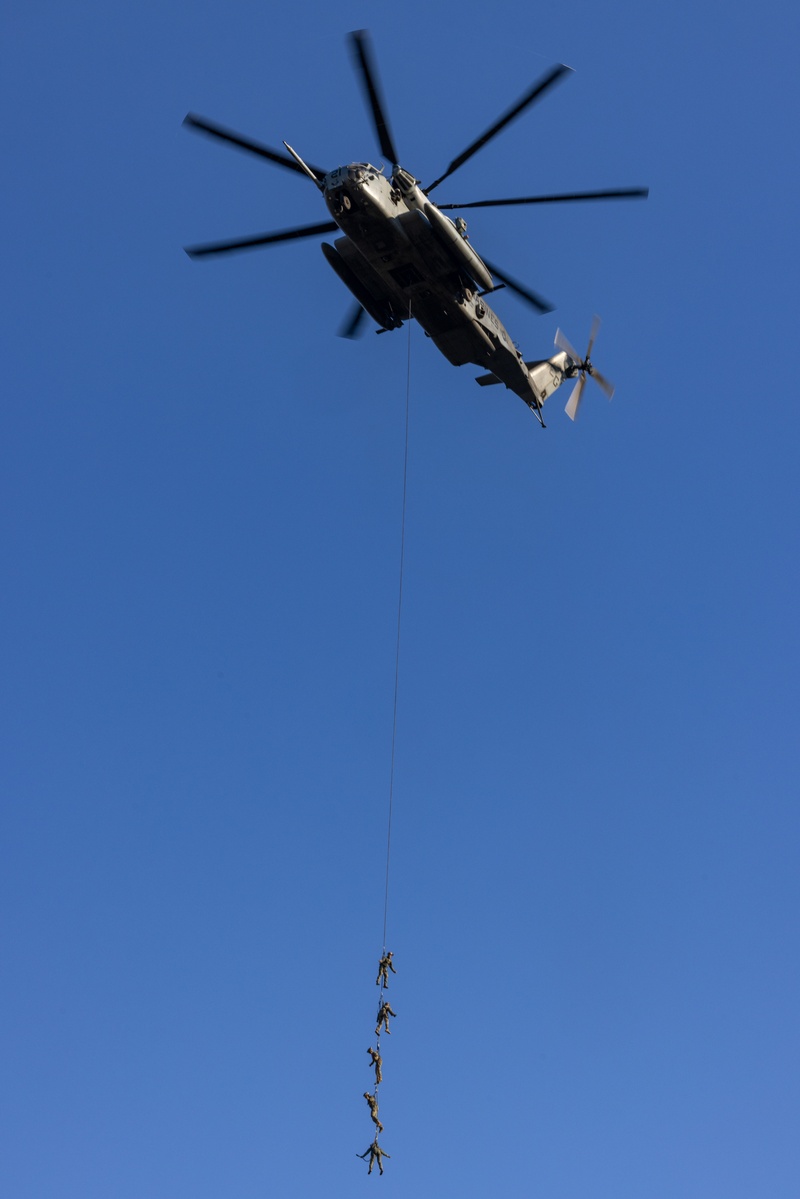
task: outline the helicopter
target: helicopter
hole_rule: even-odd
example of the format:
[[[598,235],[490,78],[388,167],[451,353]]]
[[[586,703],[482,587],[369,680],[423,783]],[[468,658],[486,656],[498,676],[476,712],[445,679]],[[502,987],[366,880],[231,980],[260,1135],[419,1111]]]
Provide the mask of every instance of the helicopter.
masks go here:
[[[540,314],[553,310],[545,299],[478,254],[469,241],[465,219],[445,216],[446,211],[534,204],[647,197],[646,187],[435,204],[429,194],[572,70],[563,64],[555,65],[512,106],[450,162],[442,174],[426,186],[401,165],[387,117],[367,30],[350,33],[350,47],[382,155],[393,166],[388,177],[384,168],[358,161],[329,171],[306,161],[285,141],[286,154],[190,112],[184,120],[184,125],[307,177],[321,193],[332,220],[248,237],[187,247],[186,254],[196,259],[333,233],[342,234],[332,243],[322,241],[323,256],[357,301],[340,333],[355,338],[368,314],[382,333],[397,329],[413,318],[452,365],[472,364],[486,371],[476,379],[481,386],[501,384],[523,399],[543,427],[542,404],[567,378],[577,380],[565,410],[574,421],[587,377],[592,377],[610,398],[614,387],[593,365],[590,357],[599,322],[595,317],[586,354],[581,358],[559,329],[555,337],[559,352],[545,360],[526,361],[485,297],[505,287]]]

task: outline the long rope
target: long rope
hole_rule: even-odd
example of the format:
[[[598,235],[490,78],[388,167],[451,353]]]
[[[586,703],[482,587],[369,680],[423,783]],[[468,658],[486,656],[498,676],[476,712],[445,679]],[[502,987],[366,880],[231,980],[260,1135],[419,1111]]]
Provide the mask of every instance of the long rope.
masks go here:
[[[401,530],[395,666],[392,733],[389,791],[385,888],[383,930],[383,953],[386,954],[392,822],[396,740],[402,607],[404,564],[407,487],[411,366],[411,313],[409,309],[407,353],[407,371],[405,421],[405,430]]]
[[[384,1130],[379,1118],[378,1095],[382,1075],[381,1034],[383,1025],[389,1033],[389,1017],[395,1015],[385,998],[385,989],[388,983],[388,970],[395,972],[386,948],[391,850],[391,843],[399,681],[400,644],[401,636],[407,494],[411,361],[411,308],[409,304],[403,479],[399,575],[392,730],[386,852],[386,871],[384,896],[383,947],[376,983],[380,983],[378,1022],[375,1031],[376,1049],[368,1049],[376,1074],[372,1095],[364,1092],[376,1130],[371,1144],[365,1153],[356,1155],[362,1158],[370,1157],[369,1174],[377,1160],[379,1172],[383,1173],[381,1157],[388,1156],[378,1145],[378,1135]]]

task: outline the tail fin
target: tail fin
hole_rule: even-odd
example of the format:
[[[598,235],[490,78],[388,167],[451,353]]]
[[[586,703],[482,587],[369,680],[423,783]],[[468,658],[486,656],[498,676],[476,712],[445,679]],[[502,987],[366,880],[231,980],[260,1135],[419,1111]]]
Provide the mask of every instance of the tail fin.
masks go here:
[[[536,362],[526,363],[532,385],[536,392],[539,403],[543,404],[561,385],[566,377],[567,363],[567,355],[561,352],[548,359]]]
[[[476,382],[482,386],[487,386],[502,383],[502,380],[492,373],[487,374],[476,377]],[[537,360],[524,363],[527,369],[531,372],[533,368],[544,364],[548,360]]]

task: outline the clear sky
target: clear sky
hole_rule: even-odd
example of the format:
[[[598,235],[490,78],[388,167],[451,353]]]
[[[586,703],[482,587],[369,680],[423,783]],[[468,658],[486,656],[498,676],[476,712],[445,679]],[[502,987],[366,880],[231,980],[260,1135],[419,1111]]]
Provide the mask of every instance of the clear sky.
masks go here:
[[[2,90],[5,234],[2,330],[2,863],[2,1191],[12,1199],[242,1199],[260,1196],[540,1196],[544,1199],[794,1199],[800,1193],[798,893],[797,378],[797,6],[789,3],[458,3],[109,3],[44,1],[5,8]],[[416,326],[412,331],[407,536],[388,943],[398,966],[380,1107],[390,1161],[381,1180],[355,1159],[372,1138],[365,1102],[382,926],[408,335],[337,339],[350,298],[313,241],[194,263],[181,246],[327,219],[308,182],[180,128],[188,109],[329,166],[380,157],[344,41],[358,27],[370,27],[403,165],[427,182],[555,62],[576,71],[437,191],[439,202],[647,184],[648,202],[466,212],[474,246],[557,305],[539,318],[504,291],[495,306],[527,358],[548,356],[558,325],[582,349],[595,311],[604,319],[593,358],[618,387],[612,405],[591,385],[575,426],[562,414],[567,388],[549,402],[544,433],[519,399],[447,364]]]

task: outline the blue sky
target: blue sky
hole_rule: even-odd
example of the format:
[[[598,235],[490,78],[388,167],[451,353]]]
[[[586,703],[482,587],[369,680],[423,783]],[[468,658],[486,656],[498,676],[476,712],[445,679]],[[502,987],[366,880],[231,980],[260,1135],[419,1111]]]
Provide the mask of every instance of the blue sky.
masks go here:
[[[794,376],[797,258],[796,7],[673,3],[433,5],[162,3],[15,6],[4,18],[5,295],[2,320],[3,804],[2,1176],[14,1199],[297,1196],[530,1194],[554,1199],[793,1198],[799,1191],[798,1118],[797,387]],[[380,1180],[355,1159],[372,1137],[364,1102],[382,924],[406,381],[407,331],[345,343],[334,336],[350,300],[313,241],[193,264],[181,246],[326,219],[307,182],[180,128],[188,109],[327,165],[380,158],[343,39],[358,27],[370,27],[403,165],[427,181],[556,61],[576,68],[571,76],[439,189],[439,201],[647,184],[648,202],[467,213],[474,246],[557,305],[539,318],[502,292],[495,307],[528,358],[548,355],[557,325],[581,348],[595,311],[604,318],[593,359],[618,387],[612,404],[590,387],[575,426],[562,413],[566,390],[549,402],[545,433],[510,392],[481,389],[412,329],[406,562],[389,925],[398,970],[380,1106],[390,1160]]]

